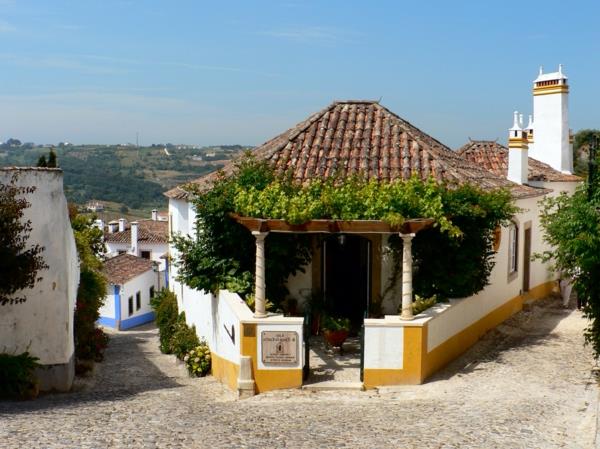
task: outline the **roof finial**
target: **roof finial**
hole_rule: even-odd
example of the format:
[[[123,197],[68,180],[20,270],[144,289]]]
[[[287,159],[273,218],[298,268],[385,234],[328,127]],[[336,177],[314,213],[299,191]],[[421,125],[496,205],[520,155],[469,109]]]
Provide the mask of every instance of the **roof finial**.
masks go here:
[[[533,129],[533,118],[532,114],[529,114],[528,119],[529,117],[529,122],[527,126],[527,129]]]
[[[523,115],[521,112],[519,115],[519,125],[522,129],[524,124],[523,121]]]
[[[520,130],[521,128],[519,125],[519,114],[515,109],[514,114],[513,130]]]
[[[543,67],[544,66],[540,65],[539,70],[539,74],[540,76],[543,75]]]
[[[559,70],[558,70],[560,75],[562,75],[563,64],[559,64]]]

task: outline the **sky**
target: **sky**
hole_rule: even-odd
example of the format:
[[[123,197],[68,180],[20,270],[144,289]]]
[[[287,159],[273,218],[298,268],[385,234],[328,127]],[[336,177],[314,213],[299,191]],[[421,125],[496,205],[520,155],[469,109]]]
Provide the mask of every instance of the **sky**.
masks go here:
[[[541,64],[548,71],[555,71],[561,62],[570,82],[570,125],[575,130],[600,126],[598,75],[600,67],[599,1],[381,1],[325,0],[238,1],[0,0],[0,142],[11,137],[38,143],[134,143],[138,132],[140,145],[169,142],[205,145],[231,144],[258,145],[339,99],[374,99],[453,149],[471,139],[497,139],[505,144],[515,108],[529,115],[532,107],[531,86]]]

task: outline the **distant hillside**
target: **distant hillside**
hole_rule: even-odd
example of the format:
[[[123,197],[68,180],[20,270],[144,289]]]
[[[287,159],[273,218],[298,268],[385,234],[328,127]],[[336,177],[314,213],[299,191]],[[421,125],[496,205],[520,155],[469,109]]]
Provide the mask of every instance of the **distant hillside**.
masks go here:
[[[64,171],[65,192],[69,201],[82,205],[91,200],[107,201],[123,205],[131,209],[146,210],[153,208],[165,208],[166,200],[162,193],[174,186],[185,182],[222,167],[224,161],[234,157],[246,148],[239,145],[195,148],[190,146],[156,145],[149,147],[88,145],[78,146],[69,145],[55,148],[59,165]],[[27,146],[0,147],[0,166],[35,166],[40,156],[49,152],[49,148]]]

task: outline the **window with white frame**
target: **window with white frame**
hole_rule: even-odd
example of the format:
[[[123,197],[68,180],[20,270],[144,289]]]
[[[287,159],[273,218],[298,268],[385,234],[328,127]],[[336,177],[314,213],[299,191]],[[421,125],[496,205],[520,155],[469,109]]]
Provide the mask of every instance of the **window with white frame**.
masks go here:
[[[515,222],[511,222],[509,229],[509,273],[516,273],[518,269],[518,234],[519,230],[518,226]]]

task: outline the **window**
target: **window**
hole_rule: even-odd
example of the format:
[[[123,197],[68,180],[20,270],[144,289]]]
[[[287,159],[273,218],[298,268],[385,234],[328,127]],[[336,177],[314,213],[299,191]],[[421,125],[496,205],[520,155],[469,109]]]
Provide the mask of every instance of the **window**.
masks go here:
[[[128,314],[131,315],[134,313],[133,304],[133,296],[130,296],[128,299]]]
[[[136,294],[136,311],[140,309],[141,307],[141,293],[139,290]]]
[[[509,227],[509,274],[516,273],[518,269],[518,235],[519,229],[516,223],[512,222]]]
[[[145,259],[150,259],[151,257],[151,251],[141,251],[141,257]]]
[[[118,250],[118,255],[124,254],[127,252],[124,250]]]
[[[155,287],[153,286],[152,285],[149,289],[149,297],[152,298],[155,296]]]

